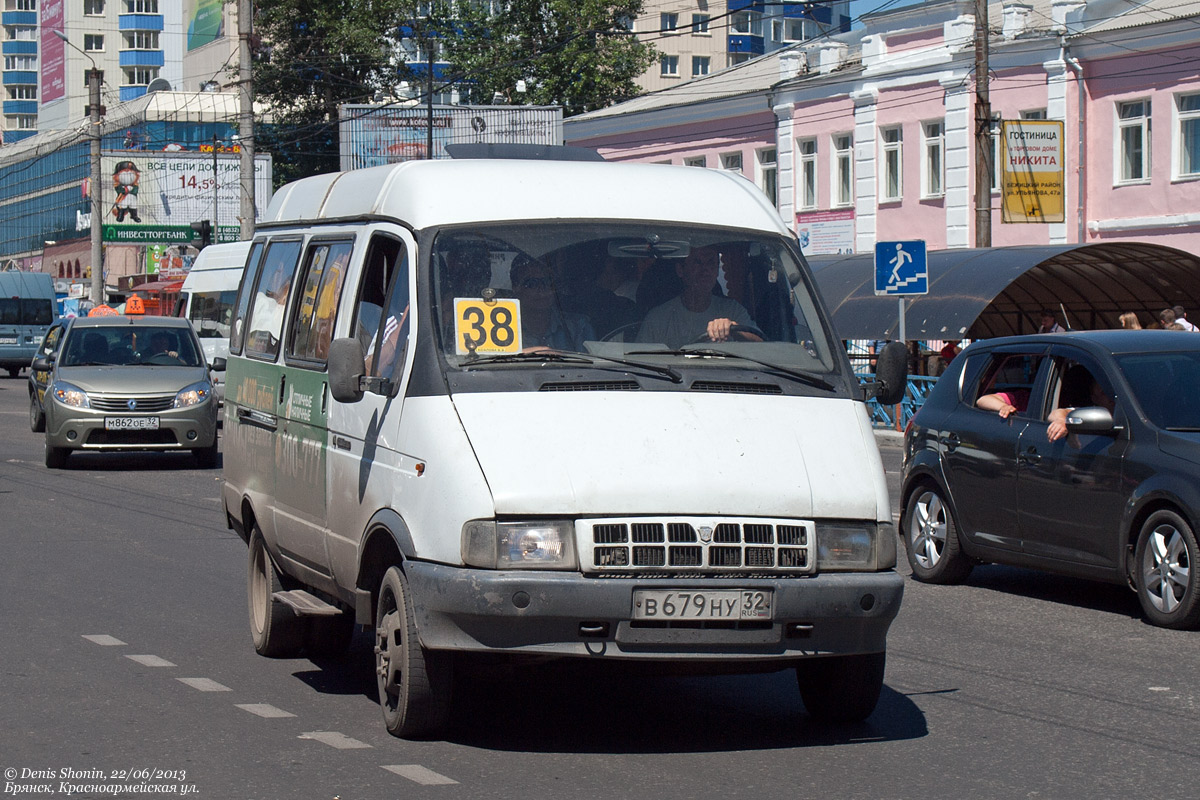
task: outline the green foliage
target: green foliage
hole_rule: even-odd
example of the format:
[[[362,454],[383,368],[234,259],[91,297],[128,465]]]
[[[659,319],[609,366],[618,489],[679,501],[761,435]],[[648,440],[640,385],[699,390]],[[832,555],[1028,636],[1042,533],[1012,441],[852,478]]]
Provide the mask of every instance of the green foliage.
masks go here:
[[[497,92],[511,103],[563,106],[565,116],[591,111],[634,96],[640,92],[635,81],[658,57],[654,46],[638,41],[623,23],[640,14],[643,0],[511,0],[507,6],[493,12],[484,5],[461,4],[455,10],[456,19],[444,40],[444,56],[455,75],[463,76],[464,92],[474,103],[490,103]],[[524,79],[527,91],[522,95],[516,91],[517,81]]]

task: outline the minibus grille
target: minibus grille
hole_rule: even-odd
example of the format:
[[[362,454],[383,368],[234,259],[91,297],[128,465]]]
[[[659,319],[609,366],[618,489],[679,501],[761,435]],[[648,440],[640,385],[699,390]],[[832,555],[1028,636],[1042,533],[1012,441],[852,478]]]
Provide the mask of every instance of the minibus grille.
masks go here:
[[[814,526],[812,521],[749,518],[654,518],[579,520],[581,562],[585,573],[613,576],[685,575],[695,577],[715,577],[752,574],[812,574],[815,570],[815,547]]]
[[[539,391],[547,392],[554,391],[567,391],[571,392],[586,391],[631,391],[641,389],[637,381],[619,381],[593,382],[581,381],[579,382],[560,382],[544,383],[539,387]]]
[[[774,395],[783,394],[780,386],[772,384],[742,383],[704,381],[694,381],[690,387],[694,391],[717,392],[747,394],[770,394]]]

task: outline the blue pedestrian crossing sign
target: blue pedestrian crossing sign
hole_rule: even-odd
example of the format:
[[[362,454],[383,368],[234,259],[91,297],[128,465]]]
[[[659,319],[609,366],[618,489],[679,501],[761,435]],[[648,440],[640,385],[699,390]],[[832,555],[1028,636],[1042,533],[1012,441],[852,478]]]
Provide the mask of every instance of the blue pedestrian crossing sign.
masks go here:
[[[928,272],[926,244],[923,240],[877,242],[875,246],[875,295],[923,295],[928,293]]]

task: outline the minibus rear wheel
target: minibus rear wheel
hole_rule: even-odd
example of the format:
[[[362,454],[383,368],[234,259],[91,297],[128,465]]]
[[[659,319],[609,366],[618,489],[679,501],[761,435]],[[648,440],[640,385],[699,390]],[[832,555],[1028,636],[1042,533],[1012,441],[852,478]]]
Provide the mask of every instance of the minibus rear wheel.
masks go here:
[[[275,658],[296,657],[303,646],[306,629],[305,620],[295,614],[291,607],[274,599],[274,593],[284,590],[281,579],[268,553],[259,527],[256,522],[253,526],[249,547],[248,586],[248,604],[250,628],[255,649],[260,655]]]
[[[376,613],[376,670],[380,704],[387,730],[393,735],[404,738],[420,738],[437,734],[447,725],[449,717],[452,660],[449,653],[426,650],[419,642],[412,599],[407,580],[398,566],[392,566],[385,573],[378,593]]]

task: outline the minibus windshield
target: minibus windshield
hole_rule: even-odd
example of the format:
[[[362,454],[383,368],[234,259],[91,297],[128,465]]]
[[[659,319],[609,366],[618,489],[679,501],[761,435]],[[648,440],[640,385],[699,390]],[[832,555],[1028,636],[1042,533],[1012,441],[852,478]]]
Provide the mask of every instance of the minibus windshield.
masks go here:
[[[430,267],[436,325],[444,354],[451,365],[537,365],[538,359],[513,355],[552,352],[671,365],[784,369],[804,375],[827,374],[837,369],[830,340],[797,255],[784,237],[758,232],[646,222],[551,223],[541,220],[441,230],[433,239]]]

